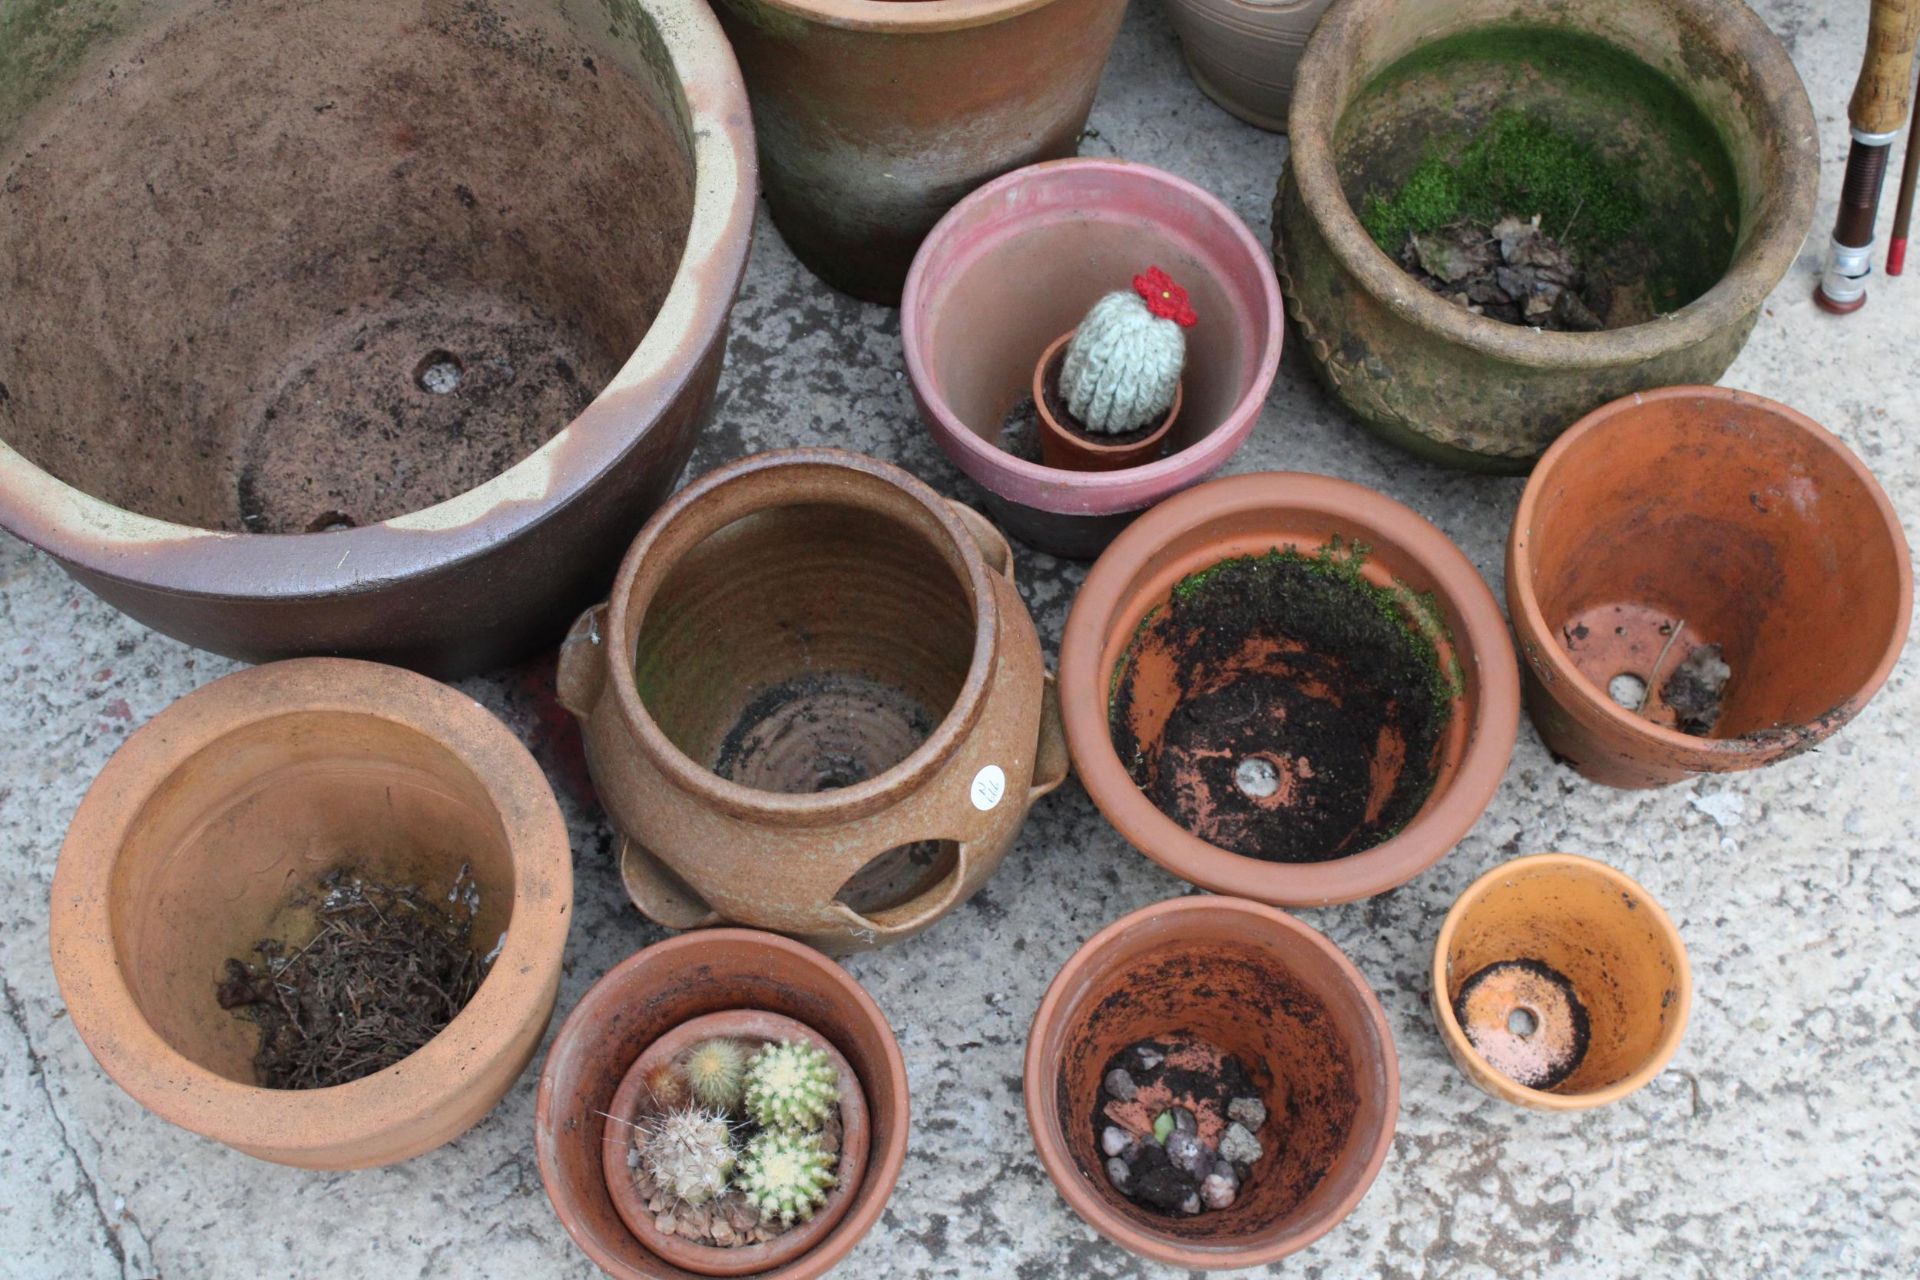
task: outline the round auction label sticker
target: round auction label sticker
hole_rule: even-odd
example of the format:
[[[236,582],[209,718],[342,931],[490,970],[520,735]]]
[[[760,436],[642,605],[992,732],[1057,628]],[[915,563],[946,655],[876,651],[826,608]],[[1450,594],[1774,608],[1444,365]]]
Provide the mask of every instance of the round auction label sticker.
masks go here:
[[[980,811],[990,811],[1000,803],[1006,792],[1006,775],[1000,766],[991,764],[982,768],[976,775],[971,785],[970,796],[973,805]]]

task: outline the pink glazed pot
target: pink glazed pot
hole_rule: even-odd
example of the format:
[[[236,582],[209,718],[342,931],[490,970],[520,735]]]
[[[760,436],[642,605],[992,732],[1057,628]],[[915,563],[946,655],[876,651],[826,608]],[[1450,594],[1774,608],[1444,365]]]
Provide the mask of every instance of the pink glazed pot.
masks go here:
[[[924,240],[906,281],[901,320],[906,364],[920,412],[945,455],[985,491],[988,508],[1003,529],[1036,548],[1070,558],[1092,558],[1142,510],[1207,478],[1224,465],[1250,434],[1278,370],[1283,332],[1281,299],[1271,263],[1243,222],[1215,197],[1187,181],[1148,166],[1112,160],[1070,159],[1022,168],[982,187],[953,208]],[[1003,421],[1028,393],[1035,360],[1053,339],[1074,327],[1100,295],[1122,288],[1149,266],[1160,266],[1188,291],[1200,320],[1189,332],[1184,403],[1165,456],[1140,466],[1099,473],[1066,471],[1016,457],[998,444]]]

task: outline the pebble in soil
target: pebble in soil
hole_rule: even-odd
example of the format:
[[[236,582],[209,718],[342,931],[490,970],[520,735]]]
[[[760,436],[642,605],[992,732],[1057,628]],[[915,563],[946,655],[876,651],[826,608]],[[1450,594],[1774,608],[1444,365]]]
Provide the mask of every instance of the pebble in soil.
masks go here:
[[[256,942],[257,964],[231,958],[214,994],[220,1006],[257,1024],[261,1034],[253,1065],[258,1083],[273,1089],[310,1089],[349,1083],[402,1061],[440,1033],[470,1001],[485,975],[489,961],[473,951],[471,933],[479,893],[464,865],[443,905],[416,887],[386,885],[342,869],[328,874],[313,887],[297,891],[287,904],[296,920],[312,916],[313,935],[297,947],[283,937]]]
[[[1269,1114],[1244,1063],[1209,1042],[1184,1032],[1134,1043],[1113,1056],[1104,1073],[1092,1122],[1107,1177],[1116,1190],[1134,1202],[1163,1214],[1186,1217],[1230,1207],[1275,1136],[1260,1137]]]

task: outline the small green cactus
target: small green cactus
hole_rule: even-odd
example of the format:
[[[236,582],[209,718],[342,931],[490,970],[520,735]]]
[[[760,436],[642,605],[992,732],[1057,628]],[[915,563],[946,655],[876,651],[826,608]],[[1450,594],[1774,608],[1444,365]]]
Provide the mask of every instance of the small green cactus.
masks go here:
[[[676,1109],[642,1124],[639,1145],[641,1163],[663,1191],[688,1205],[699,1205],[725,1191],[736,1164],[736,1153],[732,1143],[730,1127],[724,1114],[695,1107]]]
[[[1106,294],[1085,316],[1068,345],[1059,376],[1059,389],[1070,413],[1093,435],[1121,435],[1157,424],[1173,405],[1186,357],[1184,329],[1198,322],[1184,290],[1156,266],[1133,279],[1133,288]]]
[[[818,1130],[839,1101],[839,1073],[826,1051],[803,1041],[784,1041],[764,1047],[753,1056],[746,1070],[745,1102],[748,1115],[765,1129]]]
[[[771,1129],[761,1133],[749,1143],[737,1183],[739,1190],[764,1217],[779,1219],[783,1226],[810,1219],[826,1199],[836,1180],[833,1170],[838,1157],[825,1149],[818,1133]]]
[[[738,1041],[717,1037],[698,1044],[687,1056],[683,1069],[695,1099],[703,1105],[720,1112],[733,1113],[739,1109],[742,1099],[748,1055],[746,1050]]]

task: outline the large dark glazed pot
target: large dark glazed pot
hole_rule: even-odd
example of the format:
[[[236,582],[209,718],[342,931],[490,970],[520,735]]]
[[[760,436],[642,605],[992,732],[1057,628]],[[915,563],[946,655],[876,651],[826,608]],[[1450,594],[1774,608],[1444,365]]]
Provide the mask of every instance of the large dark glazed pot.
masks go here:
[[[143,622],[202,647],[253,660],[318,652],[381,658],[445,674],[480,669],[552,642],[579,607],[604,590],[621,548],[676,481],[708,412],[750,237],[755,182],[748,106],[735,64],[710,10],[695,0],[268,0],[239,7],[198,1],[0,0],[0,523],[53,555],[75,577]]]

